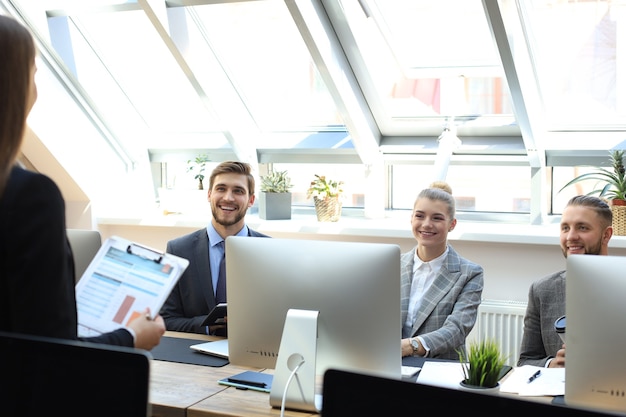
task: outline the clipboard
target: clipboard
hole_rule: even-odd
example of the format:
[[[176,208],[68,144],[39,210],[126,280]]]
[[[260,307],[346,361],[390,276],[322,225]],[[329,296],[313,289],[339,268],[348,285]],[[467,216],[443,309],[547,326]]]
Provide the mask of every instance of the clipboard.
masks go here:
[[[78,334],[82,337],[93,336],[127,326],[130,321],[142,313],[148,306],[152,315],[157,315],[173,288],[189,264],[188,260],[141,245],[113,235],[106,240],[89,265],[76,285],[76,297],[78,317]]]

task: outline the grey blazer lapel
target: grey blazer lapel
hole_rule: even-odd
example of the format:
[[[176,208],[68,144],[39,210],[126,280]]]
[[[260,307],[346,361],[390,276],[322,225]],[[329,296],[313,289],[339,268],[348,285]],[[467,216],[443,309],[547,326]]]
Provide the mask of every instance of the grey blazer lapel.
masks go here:
[[[413,327],[414,334],[423,324],[441,300],[450,290],[454,286],[458,279],[460,274],[460,259],[457,253],[448,245],[449,252],[446,258],[432,284],[422,298],[420,310],[417,315]]]

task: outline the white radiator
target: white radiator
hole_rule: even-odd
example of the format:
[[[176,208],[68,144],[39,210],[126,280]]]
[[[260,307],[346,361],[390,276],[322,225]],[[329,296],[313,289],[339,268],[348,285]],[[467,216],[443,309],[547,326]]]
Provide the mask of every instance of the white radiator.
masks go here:
[[[478,309],[478,314],[476,324],[474,328],[468,337],[468,341],[477,340],[482,340],[486,338],[494,339],[499,342],[501,350],[507,359],[506,363],[511,366],[515,366],[517,362],[519,355],[523,330],[523,319],[525,314],[527,303],[525,302],[504,300],[483,300]]]

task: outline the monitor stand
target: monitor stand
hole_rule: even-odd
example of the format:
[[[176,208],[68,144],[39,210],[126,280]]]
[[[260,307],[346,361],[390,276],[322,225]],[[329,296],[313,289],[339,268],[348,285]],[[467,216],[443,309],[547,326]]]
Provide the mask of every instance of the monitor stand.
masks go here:
[[[321,412],[321,395],[315,395],[316,375],[317,329],[318,311],[290,309],[287,313],[276,363],[270,396],[270,406],[277,408],[282,408],[284,403],[284,408],[315,412]]]

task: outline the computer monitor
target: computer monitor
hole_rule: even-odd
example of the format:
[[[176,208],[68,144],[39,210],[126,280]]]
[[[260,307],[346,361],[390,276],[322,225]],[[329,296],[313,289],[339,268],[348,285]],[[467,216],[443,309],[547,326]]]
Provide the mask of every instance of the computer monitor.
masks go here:
[[[275,369],[270,402],[275,407],[281,397],[285,373],[294,371],[296,359],[304,359],[305,363],[298,372],[300,379],[289,386],[290,390],[300,384],[306,392],[311,378],[321,380],[326,369],[330,367],[399,379],[401,375],[400,249],[394,244],[272,238],[237,237],[226,238],[226,255],[229,359],[232,364]],[[318,383],[314,405],[308,398],[300,402],[299,394],[287,395],[287,407],[318,412],[321,407],[321,390]],[[296,317],[283,339],[283,332],[288,312],[296,313]],[[312,339],[307,312],[315,312]]]
[[[572,255],[567,257],[566,286],[566,316],[567,320],[566,345],[565,404],[604,410],[626,412],[626,257],[583,255]]]

